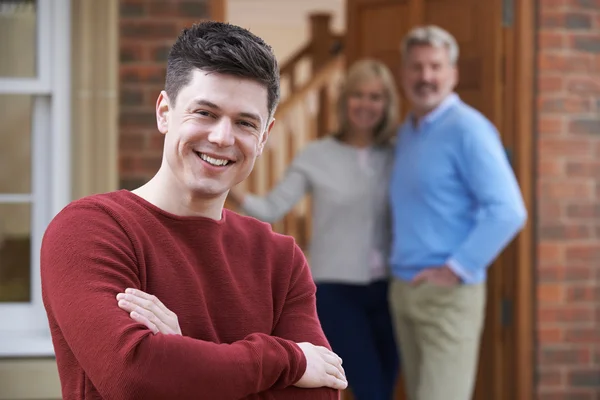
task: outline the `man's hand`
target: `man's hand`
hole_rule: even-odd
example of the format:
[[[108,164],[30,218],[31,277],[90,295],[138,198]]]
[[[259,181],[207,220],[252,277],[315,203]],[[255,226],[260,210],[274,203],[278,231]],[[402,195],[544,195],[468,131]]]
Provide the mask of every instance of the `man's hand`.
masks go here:
[[[118,306],[129,313],[131,318],[149,328],[155,334],[159,333],[167,334],[182,335],[181,329],[179,325],[177,315],[171,311],[156,297],[136,289],[126,289],[124,293],[119,293],[116,297],[118,301]]]
[[[293,385],[302,388],[310,388],[329,387],[335,389],[341,390],[345,389],[348,385],[342,365],[342,359],[334,353],[326,348],[321,346],[316,346],[310,343],[305,342],[303,343],[298,343],[306,358],[307,364],[305,374]]]
[[[418,274],[414,277],[411,283],[415,286],[426,282],[430,283],[434,285],[445,287],[450,287],[458,285],[460,283],[460,279],[449,266],[445,265],[444,266],[427,268],[423,270]]]

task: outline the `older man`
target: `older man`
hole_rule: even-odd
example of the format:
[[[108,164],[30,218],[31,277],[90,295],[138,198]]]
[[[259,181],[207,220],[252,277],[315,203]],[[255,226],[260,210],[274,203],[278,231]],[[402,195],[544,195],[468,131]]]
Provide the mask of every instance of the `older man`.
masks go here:
[[[394,279],[390,293],[397,334],[402,353],[407,392],[409,400],[469,400],[472,395],[477,367],[479,343],[485,315],[486,289],[486,269],[503,249],[522,228],[526,220],[526,211],[519,188],[496,129],[483,115],[462,101],[454,91],[458,78],[457,63],[459,50],[455,38],[439,27],[427,26],[414,29],[405,38],[402,45],[402,86],[413,108],[398,133],[395,164],[390,187],[394,233],[391,263]]]

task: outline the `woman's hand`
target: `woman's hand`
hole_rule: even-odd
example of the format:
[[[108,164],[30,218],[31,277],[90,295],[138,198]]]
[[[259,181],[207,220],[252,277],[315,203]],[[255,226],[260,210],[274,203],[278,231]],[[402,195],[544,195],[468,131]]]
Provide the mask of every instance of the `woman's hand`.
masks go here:
[[[146,326],[155,334],[159,333],[166,334],[182,335],[181,329],[179,325],[177,315],[171,311],[155,296],[146,293],[140,290],[128,288],[125,292],[117,295],[118,306],[129,313],[130,317],[134,320]]]

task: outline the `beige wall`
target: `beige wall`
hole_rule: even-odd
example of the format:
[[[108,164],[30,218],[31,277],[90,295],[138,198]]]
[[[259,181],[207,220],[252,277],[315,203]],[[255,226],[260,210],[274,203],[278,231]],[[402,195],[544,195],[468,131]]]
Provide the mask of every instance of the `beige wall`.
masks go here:
[[[333,29],[337,34],[345,31],[345,0],[227,0],[227,18],[228,22],[244,27],[261,37],[272,46],[278,60],[282,62],[309,40],[309,14],[313,12],[327,12],[332,14],[333,20]]]

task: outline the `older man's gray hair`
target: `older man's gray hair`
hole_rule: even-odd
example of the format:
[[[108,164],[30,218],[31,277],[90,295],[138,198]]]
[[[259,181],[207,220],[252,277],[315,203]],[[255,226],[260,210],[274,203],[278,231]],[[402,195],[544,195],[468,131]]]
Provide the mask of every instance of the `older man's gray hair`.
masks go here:
[[[408,33],[403,39],[401,47],[401,52],[403,59],[405,59],[410,49],[416,46],[430,46],[438,48],[447,48],[450,60],[453,65],[457,63],[459,55],[459,48],[456,39],[447,31],[435,25],[428,25],[415,28]]]

